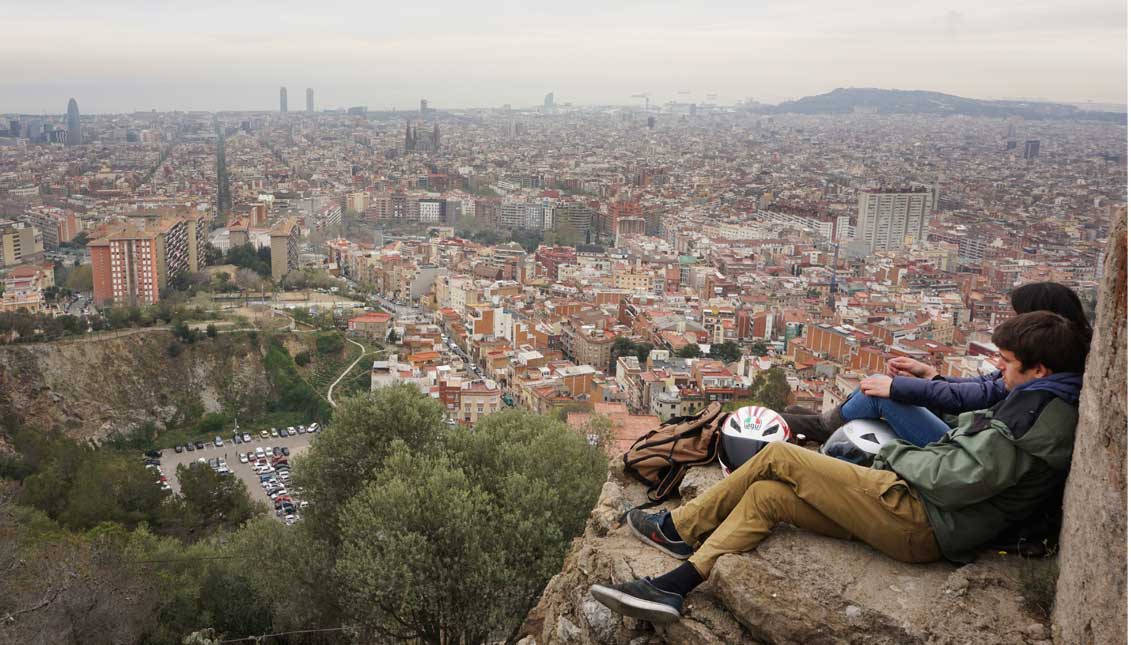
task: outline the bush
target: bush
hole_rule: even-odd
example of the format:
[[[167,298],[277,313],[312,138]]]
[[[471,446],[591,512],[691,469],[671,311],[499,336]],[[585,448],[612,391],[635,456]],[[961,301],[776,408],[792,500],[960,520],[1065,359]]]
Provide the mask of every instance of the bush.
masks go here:
[[[294,359],[296,364],[299,366],[304,366],[308,365],[311,361],[311,356],[309,351],[302,351],[295,355]]]
[[[217,335],[217,329],[215,325],[210,323],[206,329],[206,333],[209,338],[215,338]]]
[[[176,357],[180,355],[183,351],[183,345],[177,341],[173,341],[168,345],[167,350],[167,354],[171,357]]]
[[[316,342],[317,351],[321,354],[336,354],[341,352],[344,346],[344,342],[340,334],[333,333],[321,334],[317,337]]]

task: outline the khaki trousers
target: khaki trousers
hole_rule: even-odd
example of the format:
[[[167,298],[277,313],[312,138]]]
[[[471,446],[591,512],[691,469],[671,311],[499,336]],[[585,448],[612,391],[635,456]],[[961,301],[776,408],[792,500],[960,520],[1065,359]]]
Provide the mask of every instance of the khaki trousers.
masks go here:
[[[677,531],[689,545],[701,543],[689,561],[705,579],[720,555],[749,551],[756,547],[779,521],[832,537],[861,540],[894,559],[909,562],[927,562],[941,559],[941,554],[918,495],[893,472],[861,467],[790,444],[775,442],[768,445],[741,467],[697,498],[672,512],[672,518]]]

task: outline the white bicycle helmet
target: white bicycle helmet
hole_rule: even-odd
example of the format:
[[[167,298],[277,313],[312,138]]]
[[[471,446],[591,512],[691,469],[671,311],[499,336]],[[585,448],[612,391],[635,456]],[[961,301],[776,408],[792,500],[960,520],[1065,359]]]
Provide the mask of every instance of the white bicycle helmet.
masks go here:
[[[866,419],[850,421],[835,431],[820,449],[823,454],[859,465],[870,466],[881,447],[897,438],[889,425],[882,420]]]
[[[761,450],[768,443],[776,441],[790,441],[792,437],[788,424],[778,413],[768,408],[757,406],[747,406],[734,411],[723,424],[719,452],[719,462],[725,476],[741,466]]]

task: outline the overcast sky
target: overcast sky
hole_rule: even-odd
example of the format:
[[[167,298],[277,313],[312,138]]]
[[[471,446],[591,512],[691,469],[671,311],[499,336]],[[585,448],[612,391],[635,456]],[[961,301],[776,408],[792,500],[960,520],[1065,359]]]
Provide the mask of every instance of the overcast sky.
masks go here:
[[[73,95],[84,113],[159,110],[278,109],[278,87],[288,86],[291,111],[304,109],[305,88],[314,87],[317,109],[367,104],[371,109],[414,108],[421,97],[442,108],[536,105],[551,90],[560,102],[630,104],[632,94],[648,92],[656,103],[674,100],[733,102],[749,97],[769,104],[849,86],[931,90],[978,98],[1034,98],[1070,102],[1125,103],[1127,92],[1127,6],[1124,0],[957,0],[947,3],[887,0],[862,2],[733,0],[725,2],[618,0],[502,0],[481,3],[452,0],[401,3],[274,0],[196,0],[180,3],[145,0],[38,0],[5,5],[0,39],[0,112],[61,113]]]

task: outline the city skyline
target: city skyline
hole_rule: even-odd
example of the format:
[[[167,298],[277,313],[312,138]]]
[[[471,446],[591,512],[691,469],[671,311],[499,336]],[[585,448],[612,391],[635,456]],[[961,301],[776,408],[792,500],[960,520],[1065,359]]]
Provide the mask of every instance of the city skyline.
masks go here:
[[[280,9],[204,2],[192,9],[149,9],[122,1],[56,12],[52,2],[14,7],[6,19],[12,27],[0,47],[0,56],[19,62],[0,80],[1,112],[51,113],[70,96],[82,96],[85,114],[151,110],[266,110],[277,104],[272,89],[284,85],[318,88],[321,106],[369,105],[372,109],[411,109],[423,95],[439,108],[536,106],[547,92],[554,91],[558,101],[576,104],[631,104],[633,94],[650,93],[656,102],[681,99],[732,104],[747,97],[769,103],[823,93],[838,87],[921,89],[983,99],[1027,97],[1057,102],[1125,103],[1127,86],[1126,5],[1108,0],[1092,0],[1083,4],[953,3],[946,7],[909,7],[885,2],[862,9],[822,2],[783,8],[721,4],[709,11],[666,2],[609,7],[591,2],[575,6],[533,5],[520,15],[482,15],[469,7],[452,6],[425,21],[422,7],[368,22],[368,9],[323,6],[317,14],[286,1]],[[246,35],[234,27],[254,23],[259,33]]]

